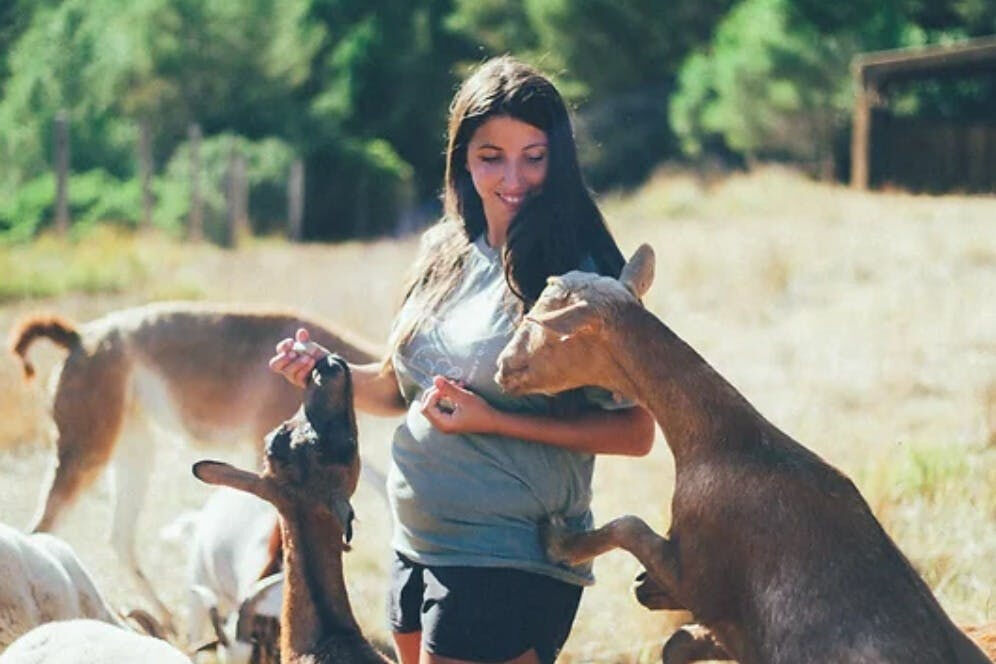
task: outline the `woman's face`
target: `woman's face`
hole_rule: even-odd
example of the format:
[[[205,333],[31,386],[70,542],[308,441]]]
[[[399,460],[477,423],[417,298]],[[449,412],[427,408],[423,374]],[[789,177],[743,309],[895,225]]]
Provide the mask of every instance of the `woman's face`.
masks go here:
[[[482,201],[485,216],[492,238],[496,229],[503,238],[511,220],[528,197],[538,192],[545,180],[548,168],[548,144],[546,132],[534,126],[508,116],[496,116],[487,120],[475,131],[468,145],[466,166],[471,176],[476,190]]]

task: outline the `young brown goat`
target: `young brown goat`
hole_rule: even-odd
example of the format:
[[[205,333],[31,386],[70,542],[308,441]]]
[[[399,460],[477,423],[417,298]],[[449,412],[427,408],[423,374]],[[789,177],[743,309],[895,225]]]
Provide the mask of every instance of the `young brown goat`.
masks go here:
[[[989,662],[982,653],[950,620],[923,581],[881,527],[852,481],[770,423],[731,385],[638,301],[652,281],[653,252],[644,244],[625,267],[619,280],[578,272],[552,278],[499,359],[498,383],[509,393],[556,392],[584,385],[596,385],[637,399],[653,412],[675,457],[676,474],[669,536],[658,536],[639,518],[627,515],[588,533],[568,533],[552,521],[547,531],[548,551],[553,557],[575,563],[619,546],[634,554],[677,606],[688,608],[741,664],[866,663],[940,664]]]
[[[279,513],[283,536],[285,577],[281,618],[281,662],[299,664],[382,664],[388,660],[365,640],[351,610],[343,574],[342,553],[351,535],[352,509],[348,501],[356,487],[360,469],[350,373],[344,359],[334,355],[321,360],[314,370],[302,406],[294,416],[270,434],[266,444],[264,469],[261,474],[244,471],[221,462],[201,461],[194,465],[193,474],[203,481],[247,491],[273,504]]]

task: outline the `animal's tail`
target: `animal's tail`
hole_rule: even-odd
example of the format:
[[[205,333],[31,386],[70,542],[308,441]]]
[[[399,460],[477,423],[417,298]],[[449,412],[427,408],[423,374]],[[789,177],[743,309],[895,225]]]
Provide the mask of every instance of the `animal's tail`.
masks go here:
[[[9,340],[9,352],[18,355],[21,362],[25,378],[29,380],[35,375],[35,369],[26,356],[28,349],[37,337],[46,337],[69,351],[78,346],[81,338],[74,324],[63,318],[53,315],[35,315],[22,321],[12,330]]]

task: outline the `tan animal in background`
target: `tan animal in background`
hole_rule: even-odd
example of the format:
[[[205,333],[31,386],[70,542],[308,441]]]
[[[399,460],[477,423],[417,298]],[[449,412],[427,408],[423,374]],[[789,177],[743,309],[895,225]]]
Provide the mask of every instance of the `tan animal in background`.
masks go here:
[[[258,445],[274,423],[288,417],[299,406],[302,392],[267,367],[277,341],[292,336],[298,327],[307,327],[315,341],[355,363],[370,363],[378,358],[375,348],[353,337],[297,315],[190,303],[161,303],[117,311],[80,326],[56,316],[34,316],[20,322],[11,333],[10,350],[20,357],[27,379],[35,372],[25,353],[35,340],[44,336],[69,351],[53,376],[51,413],[56,430],[56,454],[30,531],[51,531],[68,508],[109,463],[113,465],[114,502],[110,538],[115,551],[166,624],[175,631],[171,617],[140,568],[134,549],[135,528],[153,467],[152,434],[160,430],[182,435],[192,442],[227,446]]]

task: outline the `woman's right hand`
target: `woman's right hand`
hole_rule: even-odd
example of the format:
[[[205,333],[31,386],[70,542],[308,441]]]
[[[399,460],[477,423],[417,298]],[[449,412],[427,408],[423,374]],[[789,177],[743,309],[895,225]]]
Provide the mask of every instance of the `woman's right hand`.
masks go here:
[[[286,338],[278,342],[275,349],[276,353],[269,361],[270,369],[280,374],[294,385],[304,388],[317,361],[330,354],[329,350],[310,340],[310,335],[306,329],[301,328],[297,330],[294,338]]]

